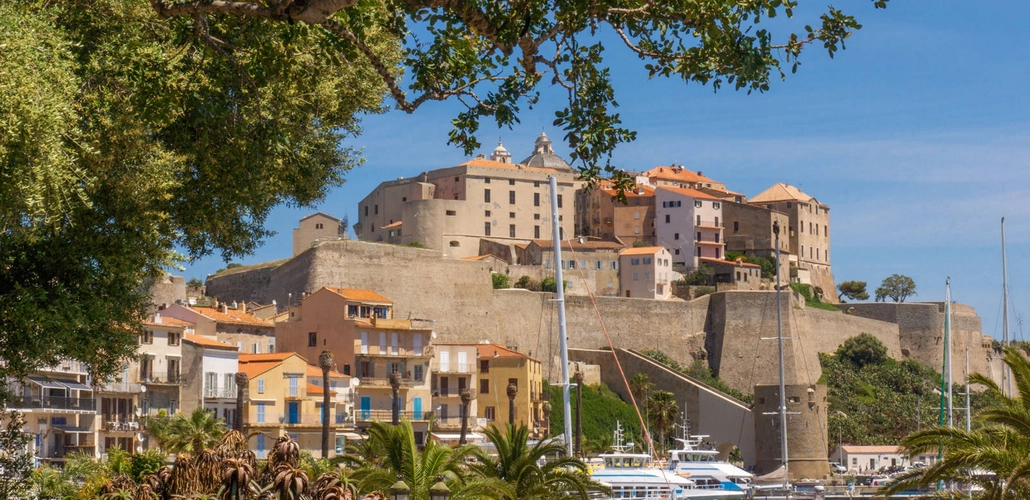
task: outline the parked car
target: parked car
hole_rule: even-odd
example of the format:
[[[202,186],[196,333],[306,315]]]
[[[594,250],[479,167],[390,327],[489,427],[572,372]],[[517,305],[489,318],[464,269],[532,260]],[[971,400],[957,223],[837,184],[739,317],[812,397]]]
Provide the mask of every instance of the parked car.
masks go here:
[[[847,468],[841,464],[834,462],[830,462],[830,468],[831,472],[837,474],[843,474],[847,472]]]

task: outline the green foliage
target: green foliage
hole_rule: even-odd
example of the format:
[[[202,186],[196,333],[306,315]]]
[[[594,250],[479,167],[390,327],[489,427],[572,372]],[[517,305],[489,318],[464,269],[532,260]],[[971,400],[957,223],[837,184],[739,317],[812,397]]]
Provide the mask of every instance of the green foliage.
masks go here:
[[[28,448],[31,439],[30,435],[24,432],[26,422],[23,414],[15,410],[0,408],[0,421],[3,425],[0,429],[0,459],[0,500],[14,498],[15,493],[23,491],[25,487],[24,483],[33,468],[33,457]]]
[[[190,279],[187,283],[188,288],[189,287],[196,288],[204,287],[204,283],[199,279],[194,277]]]
[[[689,285],[713,285],[713,272],[712,267],[702,264],[697,270],[684,278],[684,281]]]
[[[818,294],[811,285],[800,283],[791,283],[789,288],[803,296],[806,306],[816,308],[837,312],[841,310],[832,304],[823,303]]]
[[[881,364],[888,358],[887,353],[887,347],[878,339],[867,333],[861,333],[860,335],[848,338],[837,350],[835,354],[838,359],[849,361],[860,369],[865,366],[871,364]]]
[[[522,275],[516,282],[513,287],[516,288],[520,288],[532,291],[542,291],[541,283],[534,280],[528,275]]]
[[[761,276],[765,279],[774,279],[776,274],[775,257],[750,256],[744,255],[736,252],[728,251],[724,254],[726,260],[732,261],[736,261],[738,258],[743,260],[743,262],[758,265],[761,267]]]
[[[666,391],[659,390],[653,392],[644,402],[644,408],[646,408],[646,417],[649,424],[658,436],[652,436],[659,451],[663,451],[668,444],[668,437],[666,433],[676,421],[678,415],[679,409],[673,393]]]
[[[554,277],[548,277],[543,279],[540,283],[540,290],[545,292],[557,293],[556,281]],[[567,289],[568,284],[568,280],[563,280],[563,290]]]
[[[151,435],[158,443],[161,448],[172,453],[187,452],[196,456],[205,449],[212,447],[226,431],[225,422],[216,418],[209,412],[202,408],[198,407],[189,415],[180,412],[171,417],[161,415],[147,419],[147,425]]]
[[[887,298],[891,298],[895,302],[903,302],[910,296],[917,295],[916,289],[916,285],[910,277],[898,274],[894,274],[889,277],[885,278],[877,289],[875,300],[877,302],[885,302]]]
[[[867,284],[865,281],[845,281],[838,284],[837,288],[839,292],[838,296],[841,301],[845,298],[852,300],[866,300],[870,297],[866,290]]]
[[[652,246],[649,242],[642,239],[639,239],[634,241],[632,246],[635,248],[645,247]]]
[[[161,466],[165,465],[165,459],[164,455],[156,450],[146,450],[146,451],[132,455],[129,474],[135,481],[139,482],[146,474],[155,473]]]
[[[415,248],[420,248],[422,249],[427,248],[424,245],[419,242],[415,241],[411,242],[410,242],[407,246]]]
[[[697,286],[694,290],[694,298],[699,298],[713,293],[717,290],[712,286]]]
[[[494,289],[503,289],[510,288],[510,277],[507,275],[499,273],[492,273],[491,276]]]
[[[616,421],[621,422],[627,436],[640,436],[640,429],[636,412],[631,405],[623,401],[618,395],[602,384],[584,385],[582,393],[583,408],[581,414],[583,436],[585,440],[603,439],[606,435],[609,439],[616,428]],[[564,431],[564,416],[561,410],[563,406],[561,387],[556,386],[550,386],[550,403],[555,410],[550,413],[551,429],[551,435],[561,435]],[[643,443],[643,438],[635,441]]]
[[[703,360],[694,360],[689,367],[684,367],[661,350],[655,349],[648,349],[640,352],[640,354],[660,363],[665,365],[670,368],[694,379],[706,385],[727,395],[747,404],[751,404],[754,399],[753,394],[745,394],[731,387],[713,374],[711,370]]]

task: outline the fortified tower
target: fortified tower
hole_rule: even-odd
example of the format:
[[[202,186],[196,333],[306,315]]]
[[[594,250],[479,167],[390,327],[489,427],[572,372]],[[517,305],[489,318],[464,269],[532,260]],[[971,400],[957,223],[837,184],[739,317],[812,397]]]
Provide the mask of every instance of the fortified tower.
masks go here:
[[[822,478],[830,475],[827,455],[828,444],[827,415],[827,387],[821,384],[809,385],[785,385],[786,393],[788,454],[790,480],[794,481],[803,478]],[[754,411],[756,459],[757,474],[771,473],[781,466],[782,456],[779,409],[779,389],[778,385],[756,385]]]

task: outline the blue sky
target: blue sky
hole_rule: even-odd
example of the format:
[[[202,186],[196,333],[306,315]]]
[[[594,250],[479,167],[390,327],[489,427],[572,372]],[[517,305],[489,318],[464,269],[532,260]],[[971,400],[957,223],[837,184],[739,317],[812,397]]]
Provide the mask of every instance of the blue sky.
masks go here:
[[[1030,25],[1030,8],[1020,1],[938,2],[891,1],[887,10],[874,10],[869,0],[847,0],[833,5],[857,17],[864,26],[832,60],[818,46],[805,49],[799,71],[763,94],[747,94],[669,80],[647,80],[641,62],[614,43],[606,44],[624,124],[638,132],[638,140],[615,151],[615,162],[626,169],[641,170],[674,162],[726,183],[730,189],[753,196],[777,181],[792,183],[831,207],[832,261],[835,280],[867,280],[871,292],[883,278],[897,272],[910,276],[917,282],[919,300],[943,300],[945,277],[951,276],[954,300],[975,306],[983,320],[983,333],[1001,338],[1001,276],[1000,217],[1006,216],[1013,338],[1021,336],[1017,317],[1030,313],[1030,194],[1030,58],[1026,54],[1025,26]],[[277,232],[253,255],[237,261],[248,264],[290,257],[291,231],[300,217],[317,210],[356,220],[357,202],[382,181],[457,164],[466,159],[459,149],[445,145],[456,103],[431,103],[411,115],[395,112],[364,118],[364,134],[347,144],[364,148],[367,164],[349,173],[347,183],[311,209],[278,208],[268,219],[268,228]],[[480,137],[488,154],[499,136],[517,160],[530,154],[534,138],[544,129],[553,138],[558,154],[568,153],[551,122],[565,95],[557,89],[545,89],[542,104],[521,116],[522,124],[513,130],[485,128]],[[226,264],[214,256],[190,263],[181,274],[202,279]],[[793,20],[778,25],[814,24],[824,4],[803,0]]]

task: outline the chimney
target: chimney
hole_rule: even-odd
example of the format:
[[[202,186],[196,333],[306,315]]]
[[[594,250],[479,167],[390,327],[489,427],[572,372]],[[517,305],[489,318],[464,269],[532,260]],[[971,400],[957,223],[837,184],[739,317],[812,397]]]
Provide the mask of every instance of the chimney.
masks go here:
[[[235,301],[232,304],[232,308],[234,309],[238,309],[239,307],[237,301],[233,300]]]
[[[223,314],[227,314],[228,310],[228,305],[224,303],[222,305],[222,312]]]
[[[702,170],[701,172],[700,169],[697,173],[698,176],[703,176]]]
[[[160,313],[155,313],[154,319],[154,323],[160,324],[162,323],[162,319]]]
[[[246,314],[247,310],[246,304],[245,301],[240,303],[240,309],[242,313]]]

